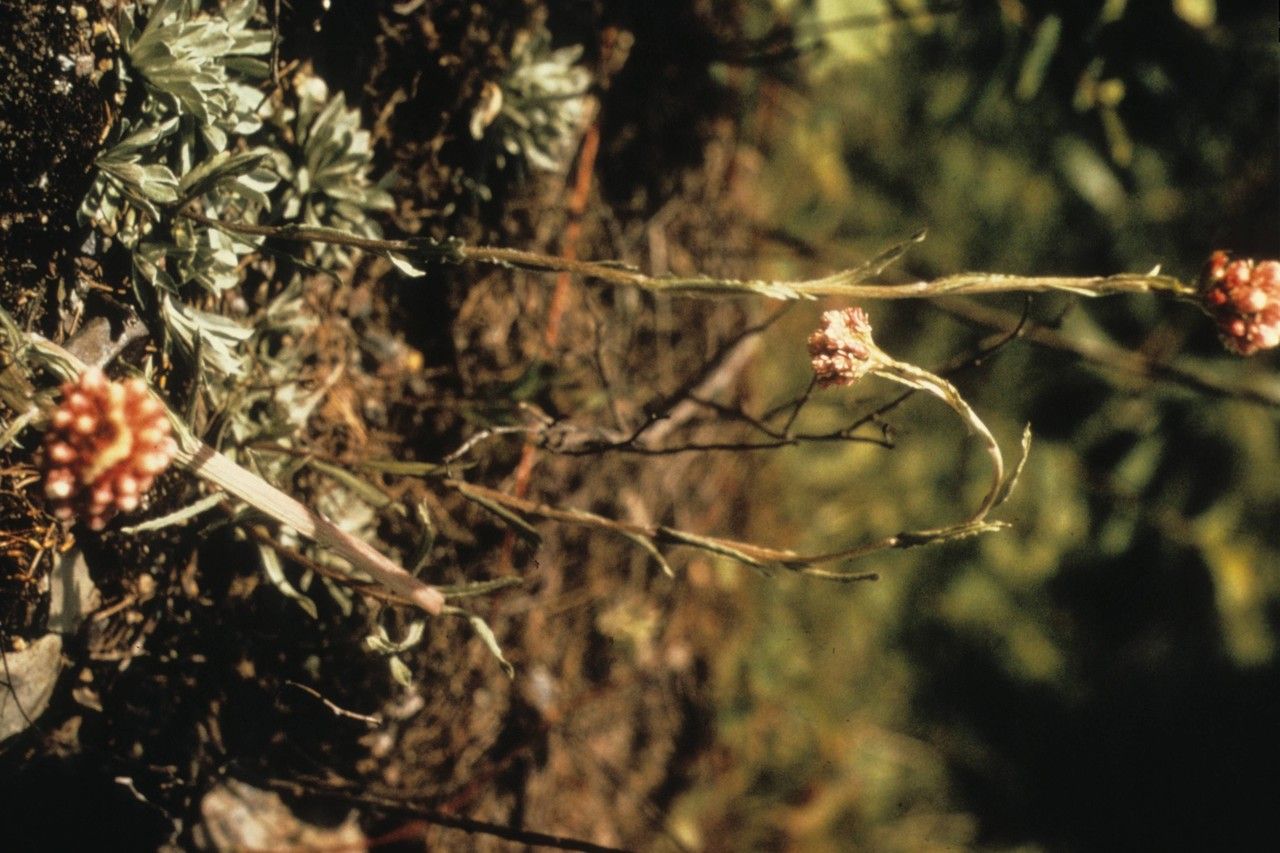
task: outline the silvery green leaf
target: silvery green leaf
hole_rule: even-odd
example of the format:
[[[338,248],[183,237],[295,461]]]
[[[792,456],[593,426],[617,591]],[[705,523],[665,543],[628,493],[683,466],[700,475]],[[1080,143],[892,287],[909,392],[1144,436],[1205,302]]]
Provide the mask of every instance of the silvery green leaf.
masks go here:
[[[266,99],[266,94],[257,87],[232,81],[228,86],[228,91],[233,99],[233,109],[242,123],[251,123],[255,125],[254,130],[261,126],[261,121],[256,114],[262,107]]]
[[[335,152],[351,150],[345,145],[340,143],[332,143],[316,152],[317,156],[332,159],[321,159],[308,164],[314,176],[314,183],[329,193],[332,188],[339,187],[361,168],[365,164],[365,160],[347,153],[334,157]]]
[[[117,16],[116,28],[120,38],[120,43],[126,52],[130,50],[141,32],[135,24],[133,15],[128,13]]]
[[[175,19],[182,21],[188,20],[199,6],[201,0],[157,0],[152,7],[151,16],[161,23]]]
[[[347,221],[347,226],[359,231],[364,237],[376,232],[376,226],[367,221],[363,210],[359,205],[340,199],[334,199],[331,207],[333,212]]]
[[[421,620],[416,620],[409,625],[403,638],[398,641],[391,640],[384,626],[379,625],[375,628],[375,632],[365,637],[364,643],[370,650],[384,654],[395,654],[405,651],[421,642],[425,631],[425,622]]]
[[[238,176],[235,181],[233,190],[236,195],[264,210],[269,209],[272,205],[267,194],[278,186],[280,180],[278,176],[264,169],[257,169],[248,174]]]
[[[126,161],[132,159],[128,156],[150,147],[160,140],[171,134],[178,127],[178,121],[175,117],[156,124],[146,124],[137,131],[122,139],[110,149],[98,157],[96,161],[100,164],[104,161]]]
[[[294,601],[313,619],[318,618],[318,611],[314,602],[295,588],[284,574],[283,567],[279,557],[275,550],[265,545],[260,545],[258,549],[264,571],[269,581],[283,594]]]
[[[160,164],[141,165],[137,163],[116,161],[100,163],[100,168],[116,179],[128,189],[149,200],[164,204],[176,202],[178,198],[178,180],[167,166]]]
[[[350,616],[354,609],[354,603],[352,595],[349,589],[332,580],[326,576],[321,576],[321,580],[326,590],[337,605],[344,616]]]
[[[491,96],[490,101],[502,104],[491,121],[476,124],[472,131],[480,130],[496,142],[495,158],[501,163],[505,161],[505,155],[521,156],[531,167],[548,170],[562,169],[571,151],[573,140],[585,118],[591,75],[585,68],[575,65],[583,52],[577,45],[552,51],[548,32],[540,30],[519,38],[513,52],[512,65],[501,85],[501,99]]]
[[[271,43],[270,31],[259,28],[246,28],[256,4],[235,3],[211,14],[193,17],[194,4],[165,2],[152,7],[146,26],[138,36],[125,42],[129,63],[143,78],[155,93],[170,96],[177,111],[197,118],[205,128],[206,141],[218,151],[226,146],[225,131],[238,125],[252,126],[253,115],[262,99],[261,93],[236,90],[232,74],[248,79],[260,79],[266,66],[259,60],[245,60],[246,56],[267,54]],[[218,131],[208,129],[214,125],[221,125]]]
[[[270,198],[251,184],[243,183],[240,179],[236,179],[233,192],[247,203],[263,210],[268,210],[271,206]],[[261,244],[263,238],[259,237],[255,239]]]
[[[151,285],[153,289],[176,292],[178,286],[164,268],[171,247],[166,244],[143,242],[135,245],[132,254],[132,258],[135,274]]]
[[[222,152],[227,146],[227,135],[221,128],[216,125],[210,124],[201,127],[201,133],[209,147],[215,151]]]
[[[161,317],[174,339],[192,356],[197,352],[197,339],[200,343],[199,356],[213,376],[224,378],[237,376],[244,372],[244,359],[238,352],[241,344],[254,334],[251,330],[226,317],[187,306],[166,294],[162,294],[159,303]]]
[[[265,78],[269,72],[269,65],[262,61],[249,58],[253,56],[264,55],[270,52],[273,38],[269,30],[255,30],[243,31],[235,34],[233,47],[226,62],[227,67],[247,77]]]
[[[394,201],[391,196],[384,191],[369,187],[363,187],[349,183],[324,186],[324,191],[329,197],[339,201],[345,201],[364,209],[373,209],[390,210],[394,208]]]
[[[406,664],[397,656],[392,655],[388,660],[388,663],[391,675],[395,681],[403,687],[407,689],[413,687],[413,677],[412,672]]]
[[[485,646],[495,658],[509,678],[514,678],[515,668],[505,657],[494,633],[485,620],[478,616],[460,608],[451,606],[446,606],[443,611],[445,614],[463,617],[468,620]]]
[[[410,277],[420,277],[426,275],[426,270],[420,268],[416,266],[403,256],[392,252],[387,252],[384,256],[403,274]]]
[[[257,0],[231,0],[223,6],[222,13],[231,28],[237,30],[243,29],[250,21],[257,8]]]
[[[306,141],[308,150],[319,152],[327,143],[331,143],[336,132],[334,122],[335,117],[345,108],[345,94],[340,92],[323,105],[319,113],[311,123],[307,131]]]
[[[259,166],[265,158],[265,154],[259,151],[253,151],[234,154],[223,151],[217,153],[196,166],[184,175],[179,183],[179,190],[183,198],[193,198],[204,195],[221,183],[238,178],[251,172]]]

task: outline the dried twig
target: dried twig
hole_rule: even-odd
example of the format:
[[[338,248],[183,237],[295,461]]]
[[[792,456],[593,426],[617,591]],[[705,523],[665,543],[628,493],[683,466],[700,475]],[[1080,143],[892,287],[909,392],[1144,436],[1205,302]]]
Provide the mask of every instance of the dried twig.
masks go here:
[[[367,715],[345,709],[335,703],[311,687],[290,679],[285,679],[284,684],[297,688],[319,700],[335,715],[363,722],[371,726],[381,725],[383,721],[380,715]]]
[[[1154,360],[1105,341],[1067,336],[1049,327],[1028,321],[1008,312],[967,300],[954,300],[937,307],[963,321],[993,329],[1012,329],[1017,338],[1045,348],[1070,353],[1087,362],[1102,368],[1179,384],[1196,392],[1217,397],[1227,397],[1270,407],[1280,407],[1280,384],[1270,377],[1249,381],[1227,376],[1181,359],[1171,362]]]

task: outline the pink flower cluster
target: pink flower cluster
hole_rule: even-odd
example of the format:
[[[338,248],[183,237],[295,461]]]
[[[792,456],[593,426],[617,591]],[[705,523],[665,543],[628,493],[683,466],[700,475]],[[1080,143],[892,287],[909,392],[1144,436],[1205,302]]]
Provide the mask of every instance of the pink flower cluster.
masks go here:
[[[812,333],[807,343],[814,372],[819,386],[847,385],[855,383],[869,372],[875,363],[872,356],[876,349],[871,337],[872,328],[865,312],[860,306],[823,312],[823,327]]]
[[[163,405],[150,393],[145,382],[136,378],[120,382],[108,380],[100,369],[92,366],[62,388],[62,401],[52,413],[43,449],[44,488],[55,515],[60,519],[82,518],[92,530],[101,530],[117,512],[135,510],[157,476],[168,467],[177,450]]]
[[[1203,275],[1201,284],[1204,303],[1217,322],[1224,345],[1238,354],[1247,356],[1280,345],[1280,261],[1233,258],[1225,251],[1213,252]]]

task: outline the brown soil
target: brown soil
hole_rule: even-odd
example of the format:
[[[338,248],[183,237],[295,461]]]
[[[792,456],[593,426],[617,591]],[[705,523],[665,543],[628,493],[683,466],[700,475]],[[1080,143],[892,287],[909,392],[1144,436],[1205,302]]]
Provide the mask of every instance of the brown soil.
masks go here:
[[[421,646],[406,655],[417,689],[407,694],[393,684],[382,661],[361,648],[373,602],[347,615],[321,594],[315,621],[262,581],[253,547],[226,527],[208,534],[98,535],[56,527],[33,500],[30,452],[10,450],[0,497],[0,613],[6,638],[39,636],[45,611],[41,581],[56,551],[74,540],[84,551],[105,607],[63,651],[69,661],[49,709],[31,729],[0,747],[0,799],[13,816],[5,835],[39,849],[66,849],[111,836],[133,850],[196,843],[202,797],[228,776],[279,792],[302,818],[335,825],[354,807],[370,836],[446,849],[507,849],[513,842],[439,826],[440,814],[622,846],[672,845],[663,817],[709,737],[708,659],[727,632],[731,605],[706,561],[678,562],[675,581],[627,541],[544,524],[540,545],[512,537],[505,523],[428,481],[388,478],[378,484],[404,507],[425,500],[440,530],[427,574],[442,584],[514,574],[522,586],[466,603],[492,626],[517,675],[510,681],[464,619],[434,619]],[[401,176],[388,233],[422,233],[559,252],[575,173],[550,177],[494,168],[466,129],[483,84],[501,72],[516,32],[544,14],[559,43],[582,43],[599,72],[601,146],[577,252],[671,270],[740,273],[733,260],[752,249],[733,198],[741,160],[730,91],[712,79],[708,61],[734,32],[735,3],[701,4],[588,0],[331,4],[281,3],[282,62],[307,61],[363,111],[376,133],[379,164]],[[547,336],[553,280],[499,270],[441,268],[418,280],[401,279],[380,259],[365,259],[340,283],[318,275],[308,286],[308,303],[323,321],[306,346],[316,374],[348,366],[308,428],[307,448],[339,460],[373,455],[438,462],[484,424],[517,423],[533,408],[587,429],[624,429],[645,421],[748,321],[745,306],[671,303],[571,284],[559,336]],[[67,299],[56,290],[91,268],[107,292],[124,286],[123,274],[80,257],[74,214],[103,128],[104,100],[94,82],[73,79],[69,99],[48,96],[65,74],[50,55],[88,50],[90,33],[64,4],[0,3],[8,77],[3,114],[19,132],[6,151],[16,183],[0,189],[4,305],[60,340]],[[530,497],[615,517],[731,534],[743,513],[734,493],[744,465],[735,455],[559,456],[532,456]],[[522,452],[520,435],[483,441],[468,456],[467,480],[510,490]],[[162,485],[155,511],[178,507],[197,493],[175,472]],[[380,530],[385,546],[409,549],[411,531],[396,513],[385,513]],[[109,294],[92,296],[78,318],[119,315]],[[334,707],[383,716],[377,727],[333,711]],[[479,179],[494,190],[490,199],[478,198],[468,181]],[[698,433],[697,419],[673,426],[673,435]],[[54,180],[43,195],[31,190],[47,172]]]

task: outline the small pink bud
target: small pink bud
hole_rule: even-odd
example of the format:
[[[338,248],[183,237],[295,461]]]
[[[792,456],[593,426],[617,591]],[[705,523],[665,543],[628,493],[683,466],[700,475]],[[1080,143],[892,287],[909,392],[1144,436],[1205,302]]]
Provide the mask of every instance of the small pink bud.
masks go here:
[[[124,474],[119,477],[116,482],[116,491],[121,496],[136,496],[138,493],[138,482],[136,478],[128,474]]]
[[[140,430],[137,434],[136,439],[140,445],[147,447],[153,447],[159,444],[163,439],[163,434],[158,427],[153,426]]]
[[[96,366],[89,366],[82,374],[80,378],[80,384],[83,389],[88,392],[98,392],[102,390],[107,383],[105,375],[100,367]]]
[[[1254,285],[1267,291],[1274,293],[1280,286],[1280,261],[1266,260],[1257,263],[1254,270],[1253,281]]]
[[[72,462],[76,457],[76,453],[73,447],[69,444],[65,442],[59,442],[51,445],[48,451],[50,460],[59,463],[64,464]]]
[[[42,458],[46,494],[51,503],[51,510],[57,519],[81,518],[92,530],[101,530],[117,512],[136,510],[158,474],[167,468],[177,450],[163,405],[153,397],[145,382],[137,378],[121,382],[113,382],[94,367],[63,387],[63,401],[51,415]]]
[[[47,496],[56,500],[61,500],[69,497],[72,493],[74,486],[73,481],[65,471],[61,471],[66,476],[60,477],[55,479],[51,477],[47,480],[45,488]]]
[[[824,386],[853,384],[872,368],[871,356],[874,345],[871,336],[871,325],[864,311],[858,307],[823,312],[823,327],[810,335],[808,345],[812,366],[819,385]]]
[[[1226,281],[1229,286],[1236,287],[1244,285],[1248,283],[1250,276],[1250,264],[1245,261],[1236,261],[1229,266],[1226,273]]]
[[[1225,346],[1238,354],[1248,355],[1280,345],[1280,261],[1233,258],[1226,252],[1218,251],[1213,253],[1202,274],[1200,286],[1204,306],[1217,322],[1220,336]]]
[[[145,475],[155,476],[160,473],[168,466],[170,459],[168,455],[160,451],[153,451],[145,454],[141,457],[136,466],[137,470]]]

